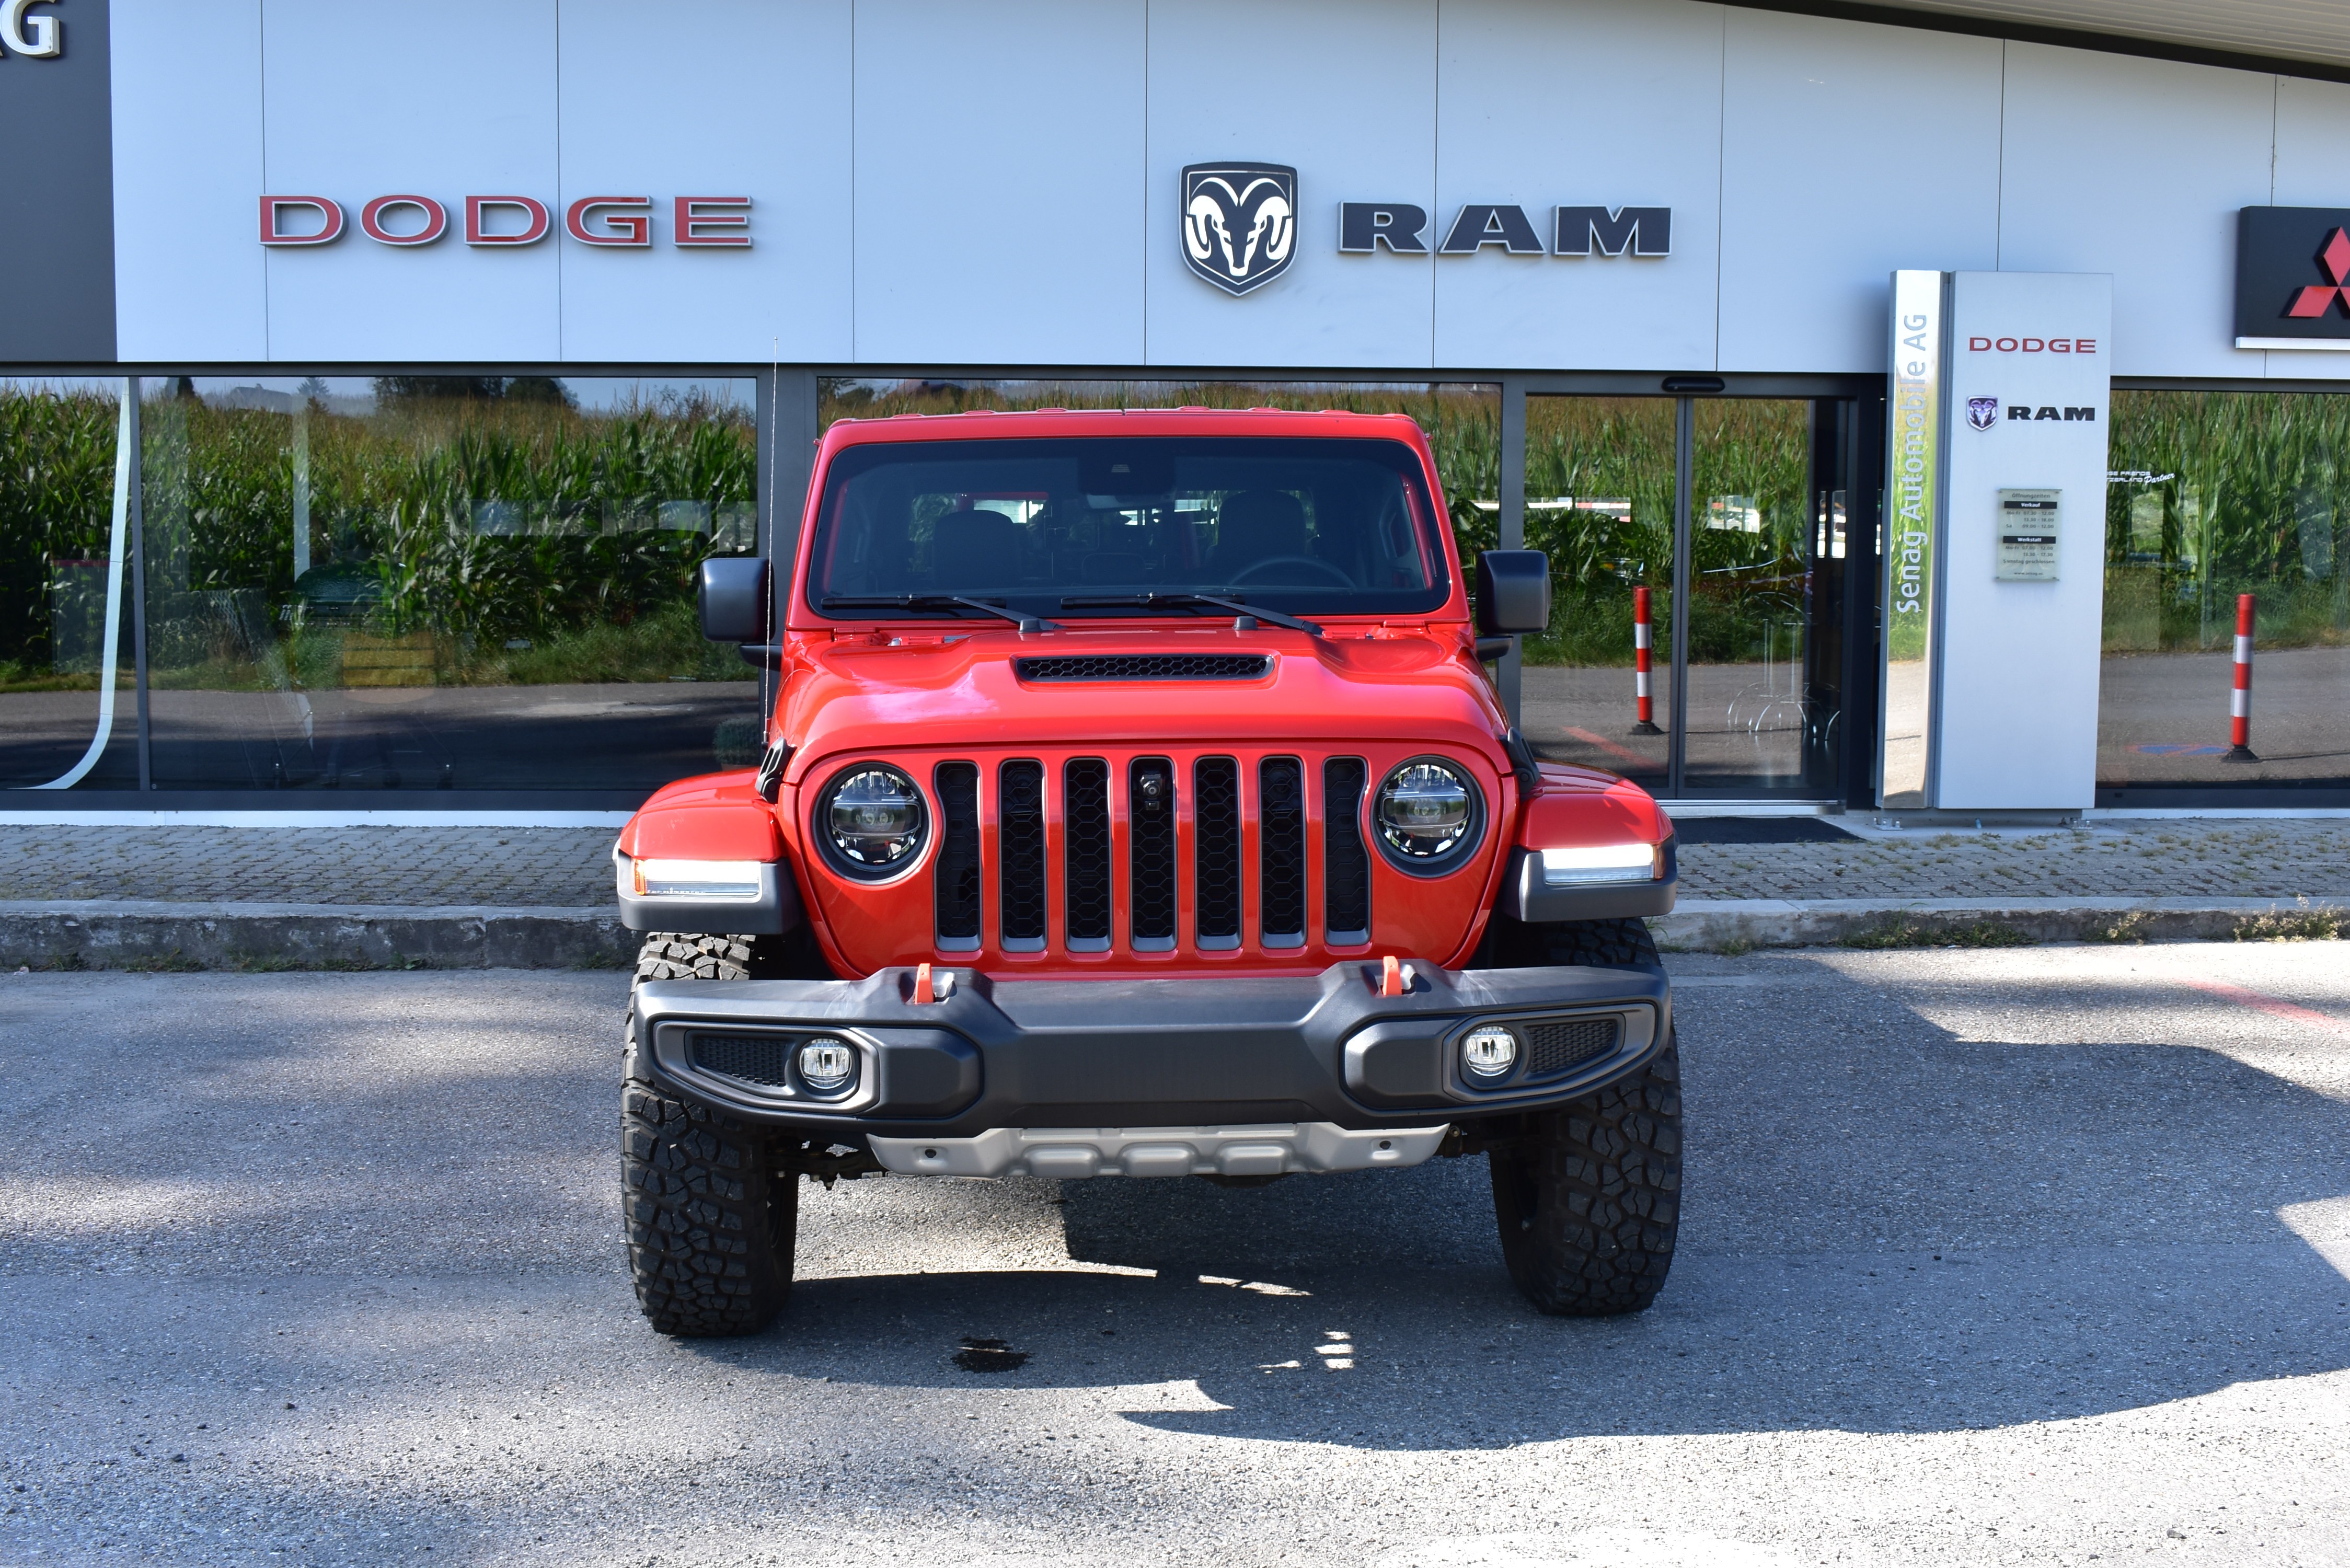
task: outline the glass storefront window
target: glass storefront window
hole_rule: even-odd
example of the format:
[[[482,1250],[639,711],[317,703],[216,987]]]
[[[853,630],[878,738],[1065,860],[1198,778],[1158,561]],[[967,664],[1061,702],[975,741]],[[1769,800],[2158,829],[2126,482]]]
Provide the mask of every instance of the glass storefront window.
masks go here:
[[[2350,395],[2116,389],[2112,397],[2098,777],[2100,787],[2335,786],[2350,782]],[[2251,595],[2256,607],[2251,746],[2258,762],[2229,760],[2237,600]]]
[[[13,379],[0,382],[0,788],[135,788],[138,784],[134,642],[127,500],[121,483],[125,439],[121,380]]]
[[[1631,776],[1655,790],[1666,787],[1671,704],[1676,403],[1670,399],[1536,395],[1527,400],[1525,543],[1550,554],[1555,607],[1549,634],[1523,640],[1521,727],[1543,756]],[[1651,720],[1639,722],[1635,684],[1637,589],[1647,587],[1652,635]]]
[[[140,410],[152,775],[157,789],[634,789],[755,759],[760,741],[756,673],[700,636],[693,602],[699,560],[711,553],[748,553],[756,546],[755,384],[748,379],[673,381],[492,377],[150,379]]]

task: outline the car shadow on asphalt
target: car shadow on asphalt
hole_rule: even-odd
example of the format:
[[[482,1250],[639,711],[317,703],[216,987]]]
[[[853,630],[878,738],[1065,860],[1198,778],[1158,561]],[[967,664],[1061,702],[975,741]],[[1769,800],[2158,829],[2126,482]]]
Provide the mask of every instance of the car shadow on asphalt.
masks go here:
[[[1289,1179],[1250,1190],[1191,1180],[1068,1182],[1061,1199],[1069,1258],[1095,1269],[806,1280],[775,1335],[742,1348],[754,1361],[791,1370],[798,1325],[888,1319],[861,1354],[839,1345],[846,1376],[916,1386],[1196,1386],[1196,1394],[1137,1400],[1130,1419],[1170,1430],[1399,1449],[1485,1448],[1575,1436],[1823,1430],[1945,1431],[2099,1417],[2255,1383],[2350,1368],[2350,1282],[2281,1217],[2296,1207],[2345,1198],[2350,1107],[2199,1045],[1961,1041],[1903,1006],[1825,1008],[1811,1029],[1786,996],[1689,992],[1682,1005],[1690,1138],[1682,1252],[1657,1304],[1638,1316],[1575,1321],[1540,1316],[1513,1290],[1498,1255],[1482,1159],[1437,1161],[1410,1172]],[[951,1359],[963,1336],[999,1340],[1028,1358],[1014,1370],[974,1374]]]

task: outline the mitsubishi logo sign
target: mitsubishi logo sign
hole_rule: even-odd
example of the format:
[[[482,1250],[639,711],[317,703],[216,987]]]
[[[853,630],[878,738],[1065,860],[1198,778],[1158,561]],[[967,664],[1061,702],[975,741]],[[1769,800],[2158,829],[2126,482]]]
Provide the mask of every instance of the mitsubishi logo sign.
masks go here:
[[[1191,165],[1182,171],[1184,255],[1191,272],[1232,296],[1243,296],[1283,274],[1294,259],[1298,178],[1295,167],[1256,163]]]
[[[2338,301],[2345,316],[2350,316],[2350,234],[2337,225],[2315,258],[2330,282],[2324,284],[2302,287],[2284,314],[2291,318],[2307,319],[2324,317]]]
[[[2235,298],[2235,345],[2238,348],[2350,350],[2350,210],[2262,206],[2241,208],[2239,214]]]

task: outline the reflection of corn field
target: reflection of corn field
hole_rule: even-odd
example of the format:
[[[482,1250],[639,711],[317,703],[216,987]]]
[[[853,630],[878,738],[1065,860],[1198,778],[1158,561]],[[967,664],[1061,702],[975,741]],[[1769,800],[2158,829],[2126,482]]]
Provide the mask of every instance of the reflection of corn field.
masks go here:
[[[2252,592],[2259,600],[2258,639],[2267,646],[2340,645],[2350,639],[2350,396],[2119,389],[2113,395],[2106,517],[2106,647],[2116,652],[2224,647],[2233,635],[2235,595]]]
[[[97,583],[97,611],[103,612],[103,569],[77,568],[72,562],[101,562],[108,554],[119,403],[110,396],[76,393],[32,397],[0,393],[0,685],[96,685],[96,675],[55,675],[61,652],[73,663],[72,650],[58,648],[57,618],[60,606],[78,628],[94,620],[88,585]]]
[[[1669,644],[1671,611],[1675,406],[1669,400],[1560,397],[1529,399],[1526,538],[1552,556],[1556,604],[1550,635],[1526,643],[1529,662],[1627,666],[1633,661],[1632,587],[1650,587],[1656,640]],[[1692,525],[1690,657],[1704,663],[1761,659],[1771,624],[1801,620],[1807,555],[1809,433],[1806,404],[1780,401],[1700,400],[1693,405],[1696,514]],[[1572,496],[1575,506],[1543,504]]]
[[[743,410],[708,403],[585,415],[561,402],[394,398],[367,417],[213,408],[185,395],[143,405],[142,481],[151,663],[160,684],[263,681],[331,672],[337,627],[316,627],[318,576],[341,581],[339,622],[389,635],[424,634],[445,651],[438,679],[584,679],[546,670],[551,652],[567,648],[585,667],[633,671],[699,668],[702,650],[681,633],[697,566],[716,542],[746,548],[756,469],[754,433]],[[86,684],[89,678],[57,674],[78,634],[90,571],[76,565],[105,555],[117,409],[109,397],[0,391],[0,682]],[[294,539],[297,491],[307,499],[313,579],[296,588]]]

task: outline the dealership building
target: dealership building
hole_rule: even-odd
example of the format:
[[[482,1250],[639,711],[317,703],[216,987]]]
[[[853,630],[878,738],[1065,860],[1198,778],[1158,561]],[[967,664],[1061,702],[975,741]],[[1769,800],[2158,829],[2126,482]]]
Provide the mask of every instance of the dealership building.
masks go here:
[[[2350,36],[2306,0],[1949,0],[1895,5],[1632,0],[8,0],[0,6],[0,128],[16,154],[0,205],[0,815],[167,811],[576,815],[626,810],[666,780],[755,758],[768,675],[698,637],[690,587],[702,556],[794,549],[818,436],[833,420],[997,408],[1201,405],[1406,410],[1429,431],[1462,547],[1528,545],[1551,552],[1557,617],[1492,668],[1503,698],[1543,755],[1625,773],[1687,809],[1981,814],[2350,806]],[[1635,643],[1653,640],[1652,709],[1636,707]]]

